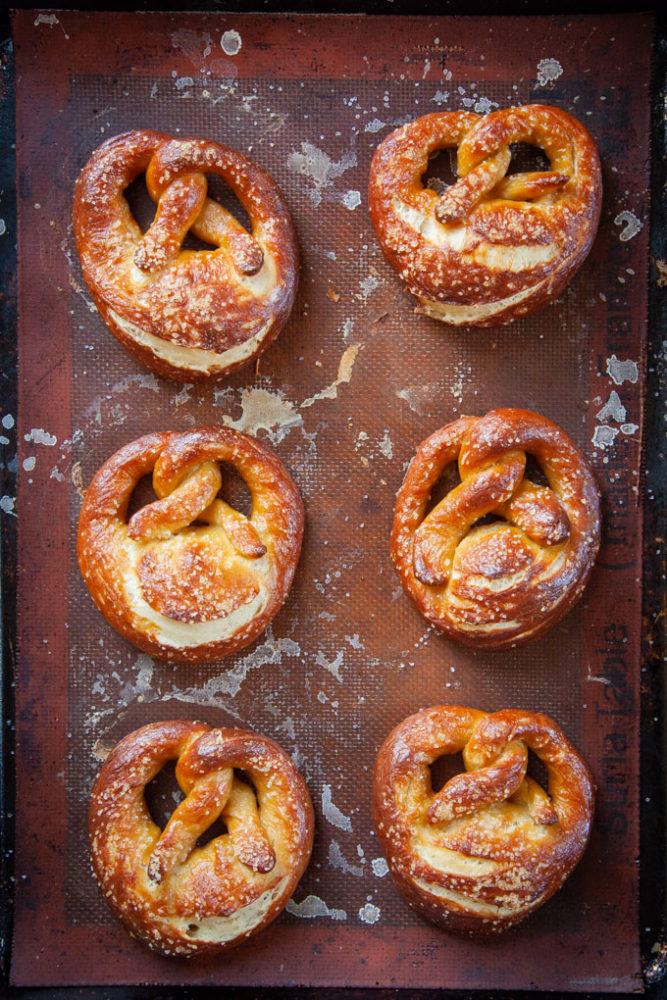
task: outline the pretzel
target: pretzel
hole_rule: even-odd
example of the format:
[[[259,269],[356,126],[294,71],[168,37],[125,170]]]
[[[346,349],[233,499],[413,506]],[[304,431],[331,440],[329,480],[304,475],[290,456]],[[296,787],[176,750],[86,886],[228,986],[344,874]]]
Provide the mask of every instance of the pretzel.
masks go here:
[[[223,376],[262,352],[285,325],[293,304],[297,282],[297,249],[294,231],[285,202],[274,180],[245,155],[206,139],[177,140],[156,131],[136,130],[111,138],[94,152],[76,182],[73,211],[74,235],[83,273],[102,318],[124,347],[157,374],[188,382]],[[123,193],[143,172],[149,194],[157,204],[155,219],[146,233],[141,232]],[[220,176],[238,197],[250,220],[253,233],[248,233],[229,211],[207,196],[206,173]],[[212,249],[184,250],[183,241],[189,231]]]
[[[487,934],[501,931],[521,921],[553,895],[579,862],[589,838],[593,813],[593,783],[586,764],[556,724],[545,715],[517,710],[504,710],[491,714],[464,707],[443,705],[418,712],[401,722],[384,741],[376,760],[373,790],[373,810],[377,835],[396,886],[408,903],[429,920],[452,931]],[[441,756],[462,752],[466,771],[454,775],[438,792],[433,791],[430,765]],[[529,749],[544,763],[548,773],[548,793],[526,773]]]
[[[370,170],[369,203],[372,220],[385,257],[421,304],[417,310],[451,325],[502,326],[549,303],[562,291],[589,252],[597,230],[602,192],[599,158],[592,138],[578,121],[565,112],[551,107],[532,105],[496,111],[484,117],[465,112],[442,112],[425,115],[391,133],[377,149]],[[441,195],[421,184],[430,156],[441,149],[457,147],[457,181]],[[552,169],[504,176],[511,159],[511,143],[527,143],[544,150]]]
[[[79,521],[78,556],[81,573],[98,608],[113,627],[143,651],[164,659],[201,662],[226,656],[253,641],[274,617],[287,597],[300,553],[304,519],[302,503],[295,484],[273,451],[252,437],[226,427],[205,427],[183,433],[167,432],[149,434],[121,448],[98,470],[85,495]],[[252,516],[246,517],[217,496],[222,481],[221,462],[232,466],[243,477],[252,497]],[[127,518],[128,504],[139,479],[150,474],[157,499]]]
[[[155,722],[126,736],[106,759],[92,790],[89,808],[89,832],[94,873],[109,905],[134,936],[162,954],[188,957],[225,951],[266,927],[282,911],[308,864],[313,844],[314,816],[307,788],[288,755],[271,739],[238,729],[212,728],[203,723],[188,721]],[[176,760],[176,778],[184,795],[162,831],[152,819],[144,796],[146,787],[168,762]],[[226,832],[197,847],[199,837],[220,817]]]
[[[592,569],[600,543],[600,502],[597,487],[584,457],[561,429],[541,415],[518,409],[497,409],[480,418],[463,417],[441,428],[419,445],[397,496],[391,540],[391,555],[403,585],[423,616],[448,637],[464,644],[482,646],[512,646],[535,639],[554,626],[579,599]],[[435,486],[456,462],[461,481],[429,510]],[[538,461],[549,485],[536,484],[525,476],[527,453]]]

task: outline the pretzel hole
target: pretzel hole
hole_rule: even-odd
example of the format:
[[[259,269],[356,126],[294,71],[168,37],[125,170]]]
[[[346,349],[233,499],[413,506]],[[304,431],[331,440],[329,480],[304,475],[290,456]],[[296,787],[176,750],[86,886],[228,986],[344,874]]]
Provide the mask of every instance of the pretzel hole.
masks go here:
[[[524,476],[536,485],[548,487],[549,483],[547,477],[537,459],[527,453],[526,460],[526,468]]]
[[[248,233],[252,234],[252,223],[245,209],[234,192],[218,174],[205,174],[208,186],[208,197],[217,202],[231,214]]]
[[[432,511],[448,493],[460,484],[461,480],[458,471],[457,463],[455,461],[445,468],[432,488],[426,507],[425,516]]]
[[[516,143],[510,144],[511,160],[506,174],[542,172],[551,170],[551,163],[545,152],[539,147],[526,143]]]
[[[149,813],[153,821],[160,829],[164,829],[174,810],[185,797],[175,777],[175,768],[176,760],[167,763],[145,788],[144,796]]]
[[[422,185],[426,188],[434,191],[439,195],[443,194],[445,190],[456,182],[458,178],[456,166],[456,148],[446,148],[440,150],[436,150],[429,155],[428,166],[421,179]]]
[[[152,487],[152,475],[146,475],[139,480],[131,494],[128,504],[126,518],[129,521],[132,516],[140,509],[154,502],[158,499]]]
[[[529,749],[528,754],[528,761],[526,773],[546,791],[548,787],[548,771],[546,766],[540,757]]]
[[[196,847],[201,847],[218,837],[226,835],[228,831],[226,826],[219,816],[206,830],[201,833],[196,842]]]
[[[445,754],[439,757],[431,763],[430,768],[431,786],[434,793],[439,792],[450,779],[456,775],[466,770],[461,752],[453,754]]]
[[[124,195],[134,219],[144,234],[151,227],[156,214],[157,206],[149,194],[145,180],[145,174],[141,173],[125,190]],[[252,224],[248,215],[243,206],[231,189],[217,174],[206,174],[208,189],[208,197],[222,205],[248,233],[252,234]],[[187,232],[181,247],[188,250],[210,250],[211,245],[195,236],[192,232]]]
[[[124,195],[134,219],[144,233],[150,228],[156,213],[156,206],[149,194],[145,181],[145,176],[142,172],[125,190]]]

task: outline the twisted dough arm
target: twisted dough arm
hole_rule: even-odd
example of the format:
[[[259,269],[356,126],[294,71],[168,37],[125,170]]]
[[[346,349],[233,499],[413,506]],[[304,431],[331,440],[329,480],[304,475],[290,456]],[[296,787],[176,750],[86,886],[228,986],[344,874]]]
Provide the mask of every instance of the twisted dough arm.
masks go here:
[[[539,757],[546,767],[548,775],[548,791],[561,831],[571,839],[588,838],[594,799],[594,786],[590,771],[581,757],[574,749],[558,726],[546,715],[515,710],[502,710],[488,716],[480,722],[467,744],[465,752],[466,764],[478,768],[486,766],[508,742],[520,740]]]

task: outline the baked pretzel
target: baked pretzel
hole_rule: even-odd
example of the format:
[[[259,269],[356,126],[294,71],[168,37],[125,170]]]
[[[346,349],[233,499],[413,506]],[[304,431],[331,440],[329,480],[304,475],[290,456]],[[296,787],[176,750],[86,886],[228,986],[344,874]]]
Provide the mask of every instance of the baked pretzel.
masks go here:
[[[531,105],[496,111],[484,117],[465,112],[441,112],[423,116],[391,133],[376,150],[370,170],[369,201],[372,220],[384,254],[422,306],[417,310],[451,325],[500,326],[543,306],[559,295],[589,252],[597,230],[602,192],[599,158],[592,138],[579,122],[564,111],[551,107]],[[457,147],[457,181],[441,195],[421,184],[431,155],[447,147]],[[505,176],[511,159],[511,143],[527,143],[544,150],[552,169]]]
[[[302,503],[296,486],[275,453],[255,438],[226,427],[206,427],[182,433],[169,432],[149,434],[121,448],[96,473],[85,495],[79,520],[78,557],[81,573],[98,608],[114,628],[143,651],[167,659],[202,662],[220,658],[243,647],[256,638],[280,609],[289,591],[300,552],[304,519]],[[223,480],[219,462],[229,464],[243,477],[252,497],[252,514],[246,517],[217,496]],[[151,474],[157,499],[127,518],[128,503],[141,477]]]
[[[288,755],[271,739],[238,729],[215,729],[196,721],[156,722],[126,736],[107,758],[93,787],[89,808],[89,830],[93,870],[109,905],[134,935],[157,952],[188,957],[225,951],[264,928],[282,911],[309,862],[315,818],[307,788]],[[144,795],[146,787],[168,762],[176,760],[176,777],[184,796],[162,831],[152,819]],[[220,817],[226,832],[197,847],[198,838]]]
[[[373,794],[374,819],[379,841],[396,885],[409,904],[428,919],[450,930],[477,933],[498,932],[519,922],[554,894],[582,857],[590,833],[593,811],[593,785],[587,766],[556,724],[545,715],[511,709],[489,714],[473,709],[447,705],[426,709],[402,721],[384,741],[376,760]],[[439,757],[462,751],[466,770],[453,776],[438,792],[433,791],[430,767]],[[545,763],[548,774],[548,793],[526,773],[529,749]]]
[[[594,478],[582,454],[559,427],[540,415],[519,409],[497,409],[480,418],[463,417],[441,428],[419,445],[397,496],[391,540],[391,555],[404,587],[424,617],[450,638],[469,645],[490,646],[516,645],[537,638],[558,622],[580,597],[593,566],[600,542],[600,501]],[[461,480],[429,511],[434,488],[456,462]],[[525,476],[527,453],[537,460],[549,485],[538,485]]]
[[[157,374],[191,382],[224,375],[258,355],[282,329],[292,308],[297,286],[297,250],[294,230],[284,201],[274,180],[245,155],[206,139],[178,139],[151,130],[136,130],[111,138],[94,152],[76,182],[73,211],[74,233],[83,273],[102,318],[124,347]],[[132,214],[123,192],[142,172],[157,210],[152,226],[143,234]],[[252,233],[248,233],[229,211],[208,197],[206,174],[220,175],[237,196],[251,221]],[[187,251],[182,245],[188,231],[213,248]]]

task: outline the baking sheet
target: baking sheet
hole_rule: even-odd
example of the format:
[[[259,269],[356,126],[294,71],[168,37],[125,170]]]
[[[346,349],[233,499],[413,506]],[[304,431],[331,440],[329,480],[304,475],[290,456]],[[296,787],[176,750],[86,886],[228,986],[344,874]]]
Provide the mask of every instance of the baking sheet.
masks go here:
[[[20,574],[17,688],[17,890],[12,980],[17,984],[162,982],[413,986],[523,988],[622,991],[639,987],[637,907],[637,777],[641,518],[638,491],[645,326],[650,19],[644,16],[561,18],[372,18],[373,51],[367,52],[368,21],[362,17],[295,17],[21,12],[15,15],[20,211]],[[74,253],[70,219],[72,184],[89,154],[103,139],[135,126],[210,137],[249,153],[278,180],[292,211],[302,252],[300,292],[291,322],[258,364],[213,387],[184,387],[148,375],[114,342],[91,306]],[[219,960],[185,964],[156,957],[131,940],[108,912],[90,875],[85,830],[87,792],[107,748],[132,729],[154,719],[190,716],[217,724],[247,725],[276,738],[295,758],[309,785],[319,820],[313,861],[287,912],[256,941]],[[150,430],[184,428],[220,421],[257,433],[274,445],[300,486],[308,514],[304,550],[290,599],[265,635],[235,657],[209,667],[167,665],[136,652],[113,633],[92,606],[74,563],[74,541],[82,487],[115,448]],[[557,104],[581,118],[597,140],[603,161],[605,197],[600,233],[589,259],[556,305],[500,331],[453,331],[414,313],[413,303],[382,259],[367,213],[366,182],[373,149],[390,128],[429,110],[487,109],[531,101]],[[585,858],[559,894],[530,920],[497,941],[478,944],[447,936],[407,911],[384,871],[370,820],[370,782],[375,751],[392,725],[418,708],[448,700],[491,710],[512,705],[550,713],[587,757],[598,785],[596,828]],[[387,553],[394,497],[415,446],[431,431],[461,413],[482,413],[499,404],[533,408],[558,422],[589,456],[604,494],[605,534],[598,564],[581,604],[537,645],[503,654],[458,649],[425,625],[399,587]]]

